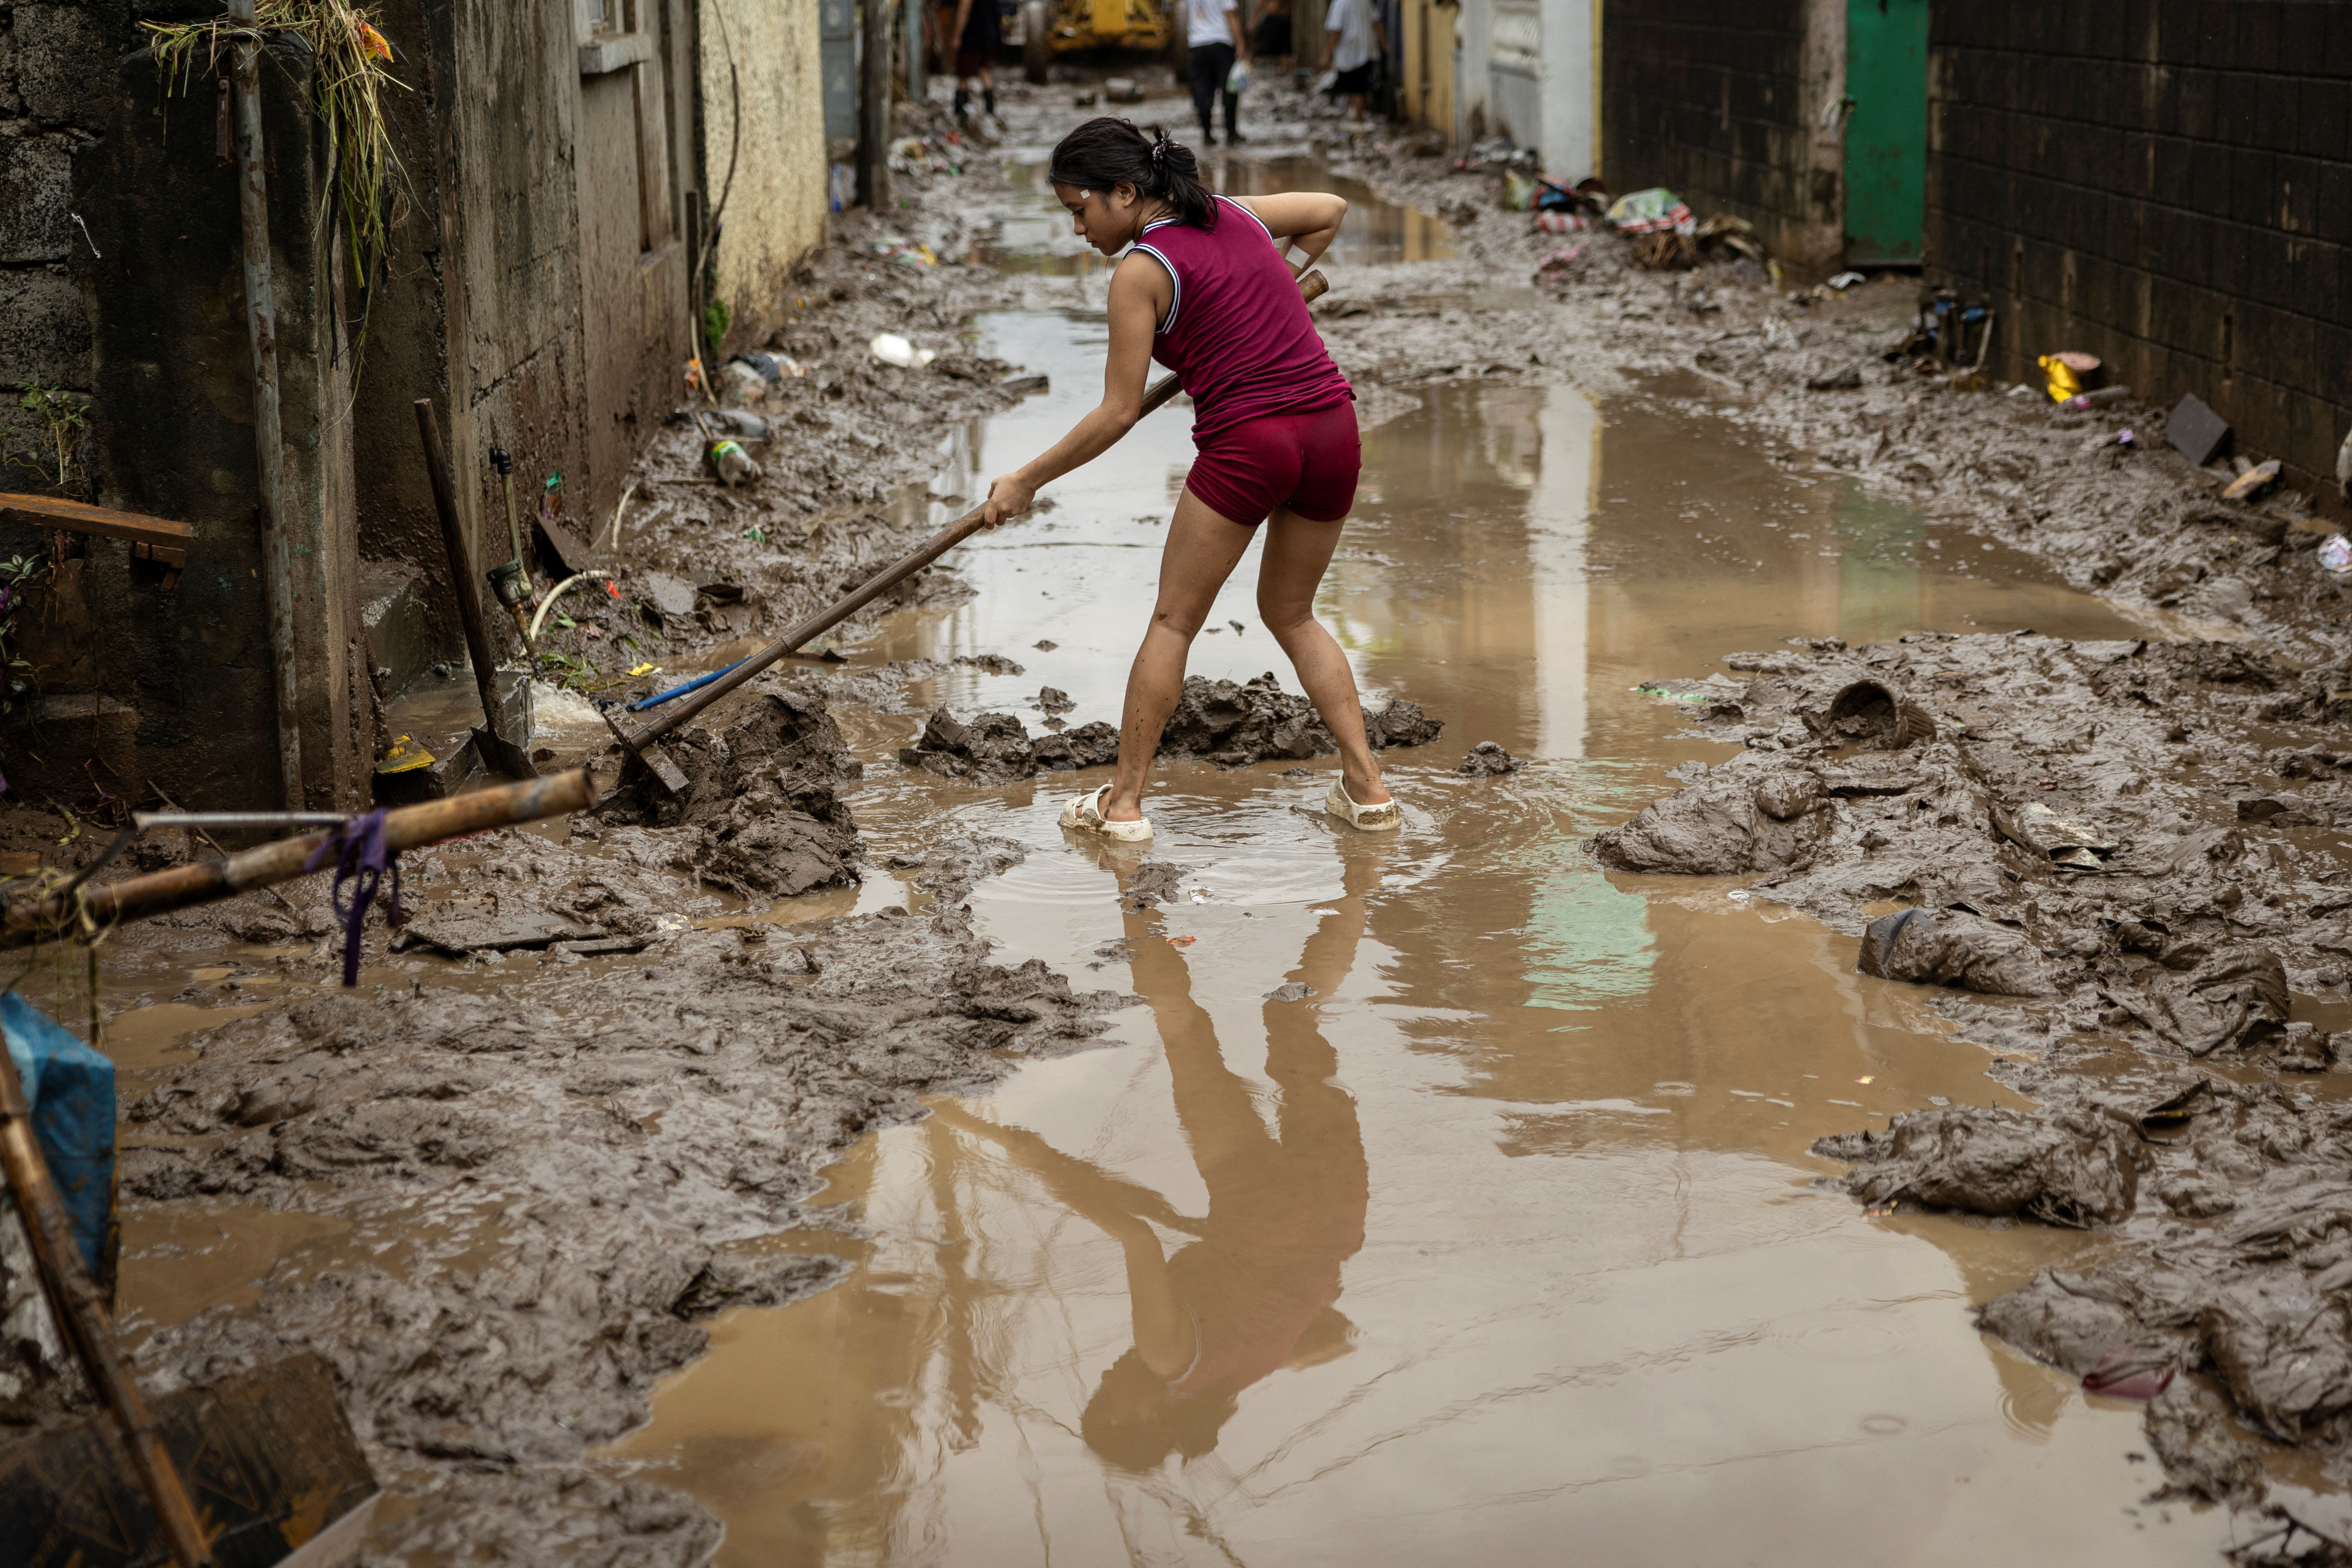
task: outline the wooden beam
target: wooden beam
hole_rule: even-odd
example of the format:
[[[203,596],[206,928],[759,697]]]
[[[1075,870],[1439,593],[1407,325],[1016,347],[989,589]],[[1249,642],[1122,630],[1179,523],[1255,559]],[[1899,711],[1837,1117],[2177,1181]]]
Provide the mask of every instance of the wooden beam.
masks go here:
[[[194,530],[187,523],[111,510],[58,498],[0,492],[0,521],[49,530],[59,530],[129,541],[134,558],[154,562],[165,567],[167,586],[175,584],[180,572],[184,569]]]

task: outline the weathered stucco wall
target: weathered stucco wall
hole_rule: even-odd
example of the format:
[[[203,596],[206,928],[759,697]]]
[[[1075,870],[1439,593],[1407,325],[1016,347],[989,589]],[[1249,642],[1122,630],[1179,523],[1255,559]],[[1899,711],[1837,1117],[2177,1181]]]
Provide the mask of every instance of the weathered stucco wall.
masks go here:
[[[713,299],[727,302],[733,318],[727,348],[753,343],[779,321],[789,304],[789,279],[794,265],[825,238],[828,217],[818,0],[698,0],[701,181],[721,225],[715,243]]]

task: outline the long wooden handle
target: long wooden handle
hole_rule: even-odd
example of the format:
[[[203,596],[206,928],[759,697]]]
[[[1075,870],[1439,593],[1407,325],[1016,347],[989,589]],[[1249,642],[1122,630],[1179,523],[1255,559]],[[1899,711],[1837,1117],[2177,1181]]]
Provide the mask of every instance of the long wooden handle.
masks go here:
[[[878,596],[961,544],[983,526],[984,508],[967,513],[812,619],[796,626],[699,691],[680,700],[667,713],[640,731],[630,731],[609,713],[608,722],[629,747],[635,751],[666,736],[805,644],[866,606]],[[1138,417],[1161,407],[1179,392],[1178,377],[1171,373],[1149,386]],[[1328,289],[1328,279],[1318,269],[1298,279],[1302,299],[1310,303]]]
[[[419,398],[414,405],[426,460],[459,616],[484,713],[486,728],[493,737],[504,739],[499,722],[495,687],[495,669],[472,573],[451,476],[430,401]]]
[[[323,830],[259,847],[222,858],[188,865],[100,886],[82,895],[82,906],[92,920],[103,922],[134,919],[206,903],[302,875],[308,859],[330,836]],[[474,832],[585,809],[594,797],[585,768],[389,811],[385,818],[386,847],[396,852]],[[55,895],[11,905],[0,918],[0,950],[46,939],[73,915],[72,900]]]
[[[110,1315],[77,1247],[67,1214],[32,1131],[30,1109],[9,1053],[0,1047],[0,1158],[40,1279],[59,1329],[115,1424],[179,1568],[200,1568],[212,1561],[207,1540],[183,1481],[162,1441],[149,1407],[120,1353]]]

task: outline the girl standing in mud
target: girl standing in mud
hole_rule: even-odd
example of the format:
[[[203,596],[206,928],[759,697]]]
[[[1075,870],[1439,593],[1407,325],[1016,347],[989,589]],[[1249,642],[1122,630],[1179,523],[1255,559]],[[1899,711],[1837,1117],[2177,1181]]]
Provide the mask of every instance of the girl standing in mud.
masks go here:
[[[1194,405],[1197,458],[1171,519],[1153,616],[1129,677],[1115,780],[1068,803],[1062,824],[1131,843],[1153,835],[1140,805],[1146,777],[1166,722],[1180,697],[1188,651],[1219,592],[1263,523],[1267,532],[1257,592],[1258,610],[1339,745],[1343,771],[1326,796],[1326,813],[1360,830],[1393,831],[1402,822],[1370,751],[1353,676],[1339,645],[1313,617],[1312,603],[1353,501],[1360,459],[1351,387],[1331,362],[1284,257],[1296,246],[1301,272],[1333,242],[1348,205],[1331,194],[1291,193],[1235,200],[1205,190],[1192,153],[1161,134],[1150,139],[1124,119],[1102,116],[1078,127],[1055,147],[1048,174],[1079,236],[1108,256],[1128,249],[1108,285],[1109,342],[1103,401],[1047,452],[992,483],[985,509],[990,527],[1026,511],[1039,488],[1108,451],[1139,419],[1151,359],[1175,371]]]

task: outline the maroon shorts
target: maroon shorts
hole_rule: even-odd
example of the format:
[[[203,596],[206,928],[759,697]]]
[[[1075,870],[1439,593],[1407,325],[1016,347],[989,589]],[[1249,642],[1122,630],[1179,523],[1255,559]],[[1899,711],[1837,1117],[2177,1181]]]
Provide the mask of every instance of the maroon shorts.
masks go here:
[[[1360,445],[1352,400],[1307,413],[1270,415],[1246,420],[1215,433],[1201,444],[1185,487],[1217,514],[1246,526],[1255,526],[1279,507],[1312,521],[1336,521],[1352,508],[1360,465]]]
[[[955,73],[959,79],[971,79],[980,77],[993,65],[994,50],[960,50],[955,57]]]

